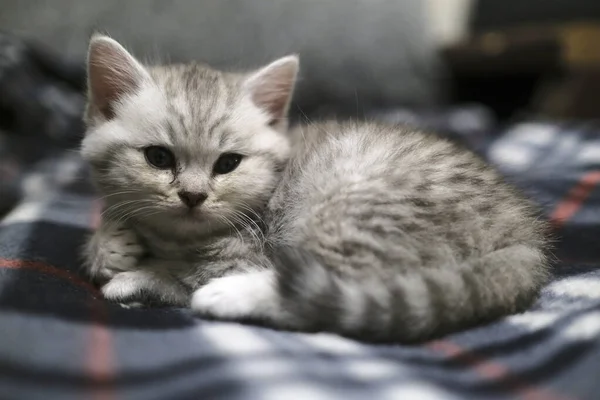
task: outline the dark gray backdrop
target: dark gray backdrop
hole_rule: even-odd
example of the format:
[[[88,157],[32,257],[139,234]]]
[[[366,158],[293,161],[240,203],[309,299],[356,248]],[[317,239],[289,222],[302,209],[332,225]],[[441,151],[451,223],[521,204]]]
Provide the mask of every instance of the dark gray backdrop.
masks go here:
[[[300,52],[302,63],[302,78],[293,112],[298,106],[311,116],[327,111],[345,114],[361,114],[369,109],[402,105],[422,106],[437,102],[439,66],[436,61],[434,43],[426,19],[424,2],[420,0],[106,0],[0,0],[0,28],[40,40],[72,58],[83,59],[89,34],[96,28],[106,31],[139,54],[154,59],[161,55],[175,61],[194,59],[205,61],[219,67],[233,68],[255,66],[291,52]]]

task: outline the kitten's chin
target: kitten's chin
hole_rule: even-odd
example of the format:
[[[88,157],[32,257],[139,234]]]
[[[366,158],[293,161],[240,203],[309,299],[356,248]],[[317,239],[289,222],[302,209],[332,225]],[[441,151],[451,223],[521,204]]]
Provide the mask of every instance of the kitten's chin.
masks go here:
[[[201,207],[194,208],[190,208],[184,207],[176,209],[174,215],[180,220],[185,220],[189,222],[196,222],[200,223],[205,222],[210,218],[208,212]]]
[[[200,208],[196,208],[190,209],[186,207],[172,206],[167,206],[162,208],[161,212],[149,215],[151,216],[140,218],[149,222],[151,221],[158,224],[168,224],[174,221],[183,222],[181,221],[201,223],[205,222],[210,218],[207,212],[206,212]]]

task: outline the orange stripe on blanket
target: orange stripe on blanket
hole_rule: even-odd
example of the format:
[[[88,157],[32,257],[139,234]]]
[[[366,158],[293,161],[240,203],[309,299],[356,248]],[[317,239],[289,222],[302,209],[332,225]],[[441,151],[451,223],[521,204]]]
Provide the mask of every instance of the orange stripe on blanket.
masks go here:
[[[562,201],[558,203],[555,209],[550,216],[550,220],[555,228],[561,227],[566,222],[575,215],[587,199],[593,190],[600,181],[600,171],[592,171],[585,174],[573,188],[568,193]]]
[[[89,333],[89,345],[85,363],[87,372],[92,380],[92,388],[91,398],[94,400],[112,400],[116,398],[114,387],[111,383],[115,377],[115,359],[113,339],[112,334],[108,326],[108,313],[104,303],[98,302],[91,305],[91,309],[94,323],[91,325]],[[94,230],[98,228],[101,222],[102,200],[97,200],[93,202],[90,212],[90,228]]]
[[[28,269],[56,277],[60,279],[66,280],[76,285],[86,289],[96,296],[100,295],[99,291],[90,283],[67,271],[39,261],[32,261],[13,259],[4,259],[0,258],[0,268],[15,269]]]
[[[537,387],[524,381],[511,372],[508,367],[496,362],[488,360],[454,343],[444,340],[429,342],[426,347],[452,358],[471,369],[480,376],[491,381],[501,383],[516,397],[526,400],[569,400],[570,398],[559,394],[553,393],[546,389]]]
[[[89,329],[88,337],[89,343],[85,361],[86,369],[88,375],[91,379],[91,398],[95,400],[111,400],[115,398],[114,388],[111,383],[114,381],[115,375],[114,345],[111,330],[107,327],[108,319],[108,313],[104,304],[97,301],[90,305],[93,322]]]

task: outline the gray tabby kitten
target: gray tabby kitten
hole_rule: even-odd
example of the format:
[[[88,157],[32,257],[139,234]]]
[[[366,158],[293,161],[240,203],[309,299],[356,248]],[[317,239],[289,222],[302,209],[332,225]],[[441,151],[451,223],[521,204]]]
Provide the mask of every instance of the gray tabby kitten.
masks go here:
[[[287,137],[285,116],[298,67],[297,56],[283,58],[256,72],[247,74],[225,74],[197,64],[149,68],[142,65],[114,40],[97,34],[91,40],[88,58],[89,99],[85,117],[88,128],[82,144],[82,155],[91,165],[93,178],[106,204],[101,225],[87,244],[85,255],[88,271],[94,280],[105,283],[102,290],[107,299],[124,302],[146,297],[161,303],[189,306],[192,291],[221,276],[250,271],[270,265],[262,250],[264,242],[261,216],[286,164],[290,148]]]
[[[286,57],[250,74],[225,74],[197,64],[154,68],[144,67],[114,40],[96,35],[90,43],[88,129],[82,151],[107,202],[102,225],[89,242],[86,253],[90,275],[108,282],[101,289],[108,299],[125,302],[154,298],[163,304],[190,305],[197,314],[224,319],[260,321],[275,327],[308,331],[323,330],[371,341],[419,341],[524,309],[532,303],[548,275],[546,227],[536,216],[535,208],[474,154],[445,140],[411,129],[364,123],[327,123],[305,126],[295,135],[286,132],[285,119],[299,64],[295,56]]]

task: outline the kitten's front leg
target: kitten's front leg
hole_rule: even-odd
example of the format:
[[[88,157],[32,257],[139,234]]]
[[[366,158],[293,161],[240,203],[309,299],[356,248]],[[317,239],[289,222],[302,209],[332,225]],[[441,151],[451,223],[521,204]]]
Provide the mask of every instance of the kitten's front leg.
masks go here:
[[[256,320],[282,326],[288,325],[288,319],[280,306],[279,297],[277,289],[275,273],[269,269],[265,269],[247,272],[243,272],[213,279],[192,294],[191,307],[194,312],[202,316],[207,316],[227,320]]]
[[[102,223],[87,243],[84,253],[86,271],[92,281],[98,284],[103,284],[120,272],[134,269],[144,253],[144,249],[137,236],[132,230],[120,224],[112,223]]]
[[[171,261],[156,259],[147,259],[141,261],[133,271],[118,272],[101,290],[106,299],[131,307],[164,306],[173,306],[184,307],[188,306],[190,297],[190,290],[168,272],[173,266]]]

